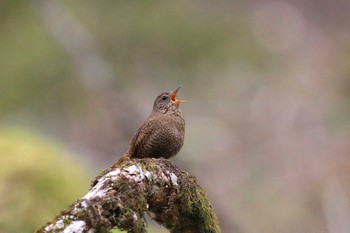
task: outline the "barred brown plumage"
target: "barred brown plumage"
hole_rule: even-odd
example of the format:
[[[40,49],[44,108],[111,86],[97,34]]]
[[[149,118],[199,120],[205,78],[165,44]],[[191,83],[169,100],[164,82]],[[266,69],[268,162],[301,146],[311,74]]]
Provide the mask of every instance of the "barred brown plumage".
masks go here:
[[[177,93],[179,89],[178,87],[176,90],[170,93],[165,92],[160,94],[155,100],[151,114],[138,130],[132,140],[128,151],[125,155],[131,158],[146,158],[144,157],[153,158],[169,158],[177,154],[183,146],[185,130],[185,121],[181,111],[179,105],[185,101],[177,99]]]

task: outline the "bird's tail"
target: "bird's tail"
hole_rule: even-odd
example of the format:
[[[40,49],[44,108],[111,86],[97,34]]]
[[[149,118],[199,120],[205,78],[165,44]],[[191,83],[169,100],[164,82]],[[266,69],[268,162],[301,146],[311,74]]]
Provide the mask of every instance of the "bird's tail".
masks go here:
[[[116,163],[119,164],[126,160],[129,160],[131,158],[132,152],[130,147],[122,156]]]

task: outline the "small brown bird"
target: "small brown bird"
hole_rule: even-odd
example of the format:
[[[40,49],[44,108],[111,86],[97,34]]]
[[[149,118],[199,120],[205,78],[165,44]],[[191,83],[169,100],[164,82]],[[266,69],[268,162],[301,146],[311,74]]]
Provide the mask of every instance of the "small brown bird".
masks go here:
[[[155,100],[151,114],[138,130],[132,140],[128,151],[125,155],[131,158],[169,158],[177,154],[183,146],[185,130],[185,121],[181,111],[179,105],[185,101],[177,99],[177,93],[180,87],[169,93],[165,92],[160,94]]]

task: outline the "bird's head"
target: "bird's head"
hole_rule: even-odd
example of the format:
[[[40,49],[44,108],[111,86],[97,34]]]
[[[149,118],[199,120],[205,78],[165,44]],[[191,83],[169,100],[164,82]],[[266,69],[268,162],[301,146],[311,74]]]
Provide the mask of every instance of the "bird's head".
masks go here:
[[[162,93],[158,96],[154,102],[153,109],[153,111],[159,111],[163,112],[174,111],[178,110],[181,103],[185,103],[187,101],[177,99],[177,93],[180,88],[180,87],[176,89],[176,90],[169,93],[167,92]]]

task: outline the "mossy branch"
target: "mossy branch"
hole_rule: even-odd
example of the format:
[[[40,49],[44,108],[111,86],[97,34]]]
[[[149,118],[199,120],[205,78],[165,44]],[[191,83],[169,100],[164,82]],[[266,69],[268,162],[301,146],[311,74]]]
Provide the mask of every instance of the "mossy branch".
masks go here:
[[[220,232],[217,218],[208,200],[204,191],[197,183],[195,177],[191,176],[186,172],[182,171],[172,162],[166,159],[124,159],[115,164],[95,179],[89,192],[82,198],[77,201],[68,209],[64,211],[53,221],[48,223],[38,230],[37,233],[56,232],[74,233],[85,232],[109,232],[116,227],[121,230],[124,230],[130,233],[139,233],[146,232],[146,223],[143,215],[147,213],[156,221],[167,228],[170,232],[177,233],[216,233]]]

